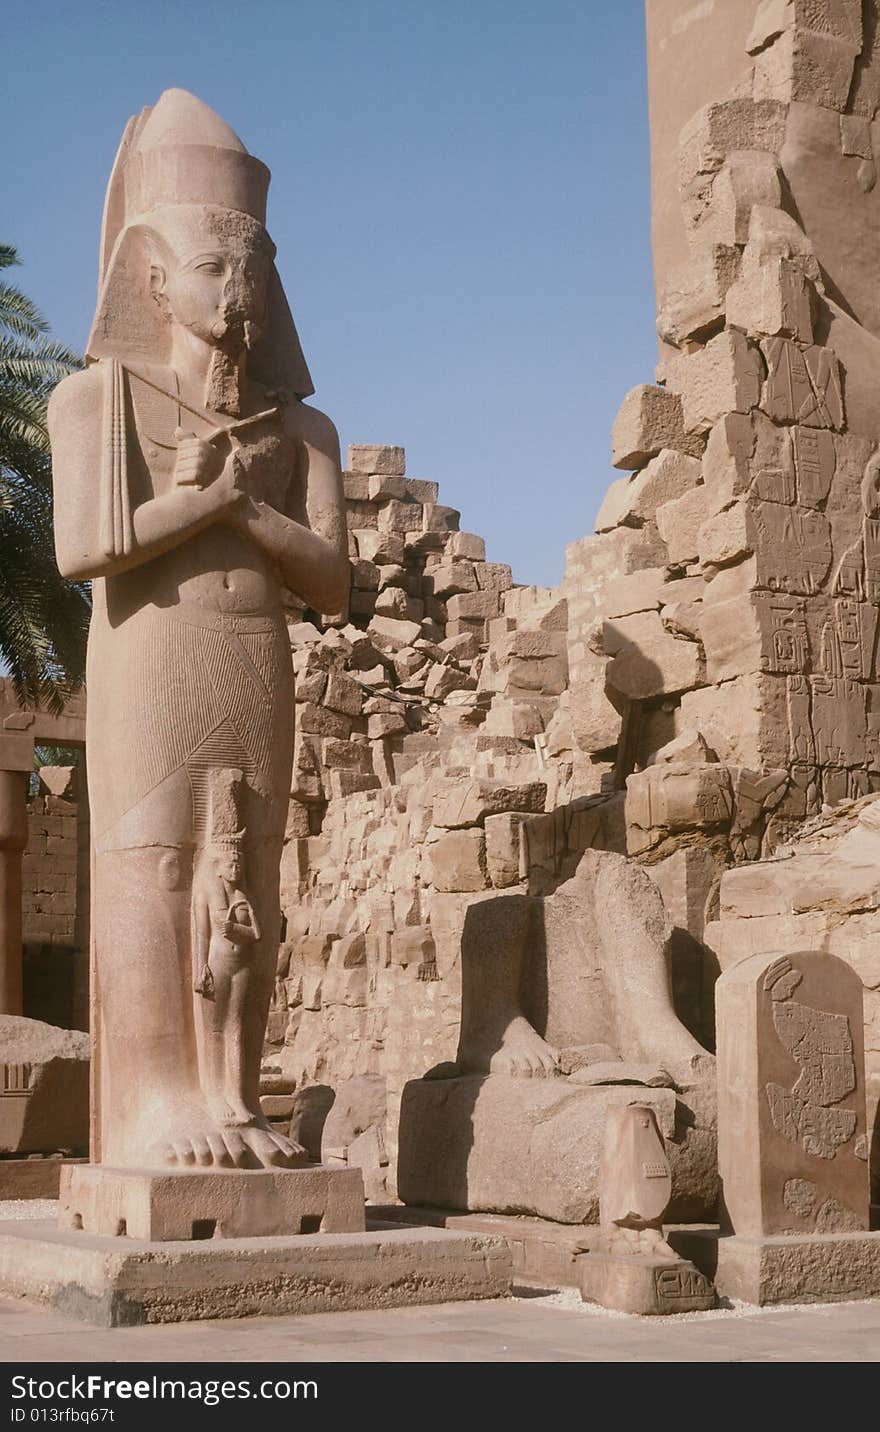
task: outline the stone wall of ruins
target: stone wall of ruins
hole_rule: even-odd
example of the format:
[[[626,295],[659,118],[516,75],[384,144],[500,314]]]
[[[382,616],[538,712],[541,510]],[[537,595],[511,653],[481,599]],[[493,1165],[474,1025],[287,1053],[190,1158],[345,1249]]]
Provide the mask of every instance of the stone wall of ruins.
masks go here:
[[[705,1040],[711,1040],[712,985],[720,964],[714,942],[724,871],[767,857],[821,811],[880,790],[880,672],[877,665],[880,479],[872,456],[880,438],[877,256],[880,38],[875,0],[763,0],[690,7],[681,0],[648,2],[654,177],[673,174],[661,136],[684,120],[675,148],[675,216],[668,181],[654,227],[661,360],[654,379],[627,394],[613,427],[613,462],[625,474],[608,489],[593,535],[571,544],[560,589],[515,588],[508,567],[485,563],[481,539],[457,532],[457,514],[438,505],[435,485],[406,480],[399,449],[353,449],[347,476],[354,582],[349,620],[291,625],[298,681],[297,769],[285,866],[286,932],[266,1063],[303,1086],[354,1081],[388,1096],[382,1167],[392,1188],[396,1108],[404,1082],[454,1055],[458,1031],[460,934],[467,905],[500,889],[553,890],[588,846],[626,851],[649,868],[674,916],[673,972],[681,1017]],[[675,90],[662,80],[693,24],[713,63],[691,66]],[[880,1052],[870,1037],[869,1059],[880,1071]]]

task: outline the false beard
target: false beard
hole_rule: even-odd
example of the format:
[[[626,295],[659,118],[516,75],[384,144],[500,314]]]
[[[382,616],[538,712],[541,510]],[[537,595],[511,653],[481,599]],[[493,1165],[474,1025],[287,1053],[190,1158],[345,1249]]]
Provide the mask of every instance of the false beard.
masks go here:
[[[218,346],[213,351],[206,382],[205,405],[207,409],[235,417],[241,416],[242,406],[243,351],[232,353]]]

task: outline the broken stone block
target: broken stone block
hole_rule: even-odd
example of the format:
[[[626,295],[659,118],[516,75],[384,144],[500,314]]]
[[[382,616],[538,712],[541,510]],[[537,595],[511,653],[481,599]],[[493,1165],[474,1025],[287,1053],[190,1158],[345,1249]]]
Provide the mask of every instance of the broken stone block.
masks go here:
[[[414,644],[421,636],[420,623],[377,615],[371,619],[367,630],[372,641],[379,651],[395,651]]]
[[[451,534],[445,550],[448,558],[476,561],[484,561],[486,556],[484,539],[474,534],[456,531]]]
[[[90,1042],[88,1034],[80,1031],[64,1030],[43,1022],[19,1016],[0,1014],[0,1047],[2,1054],[2,1086],[0,1090],[0,1150],[3,1154],[26,1153],[54,1153],[60,1150],[85,1151],[88,1146],[89,1066]]]
[[[405,480],[401,475],[383,474],[368,476],[368,500],[377,501],[388,499],[404,499],[407,495]]]
[[[346,739],[351,733],[352,722],[351,718],[329,709],[324,705],[320,705],[310,702],[306,702],[297,707],[298,728],[301,733]]]
[[[745,501],[740,501],[705,522],[698,533],[698,545],[700,561],[704,567],[722,566],[737,562],[754,550],[754,530],[748,505]]]
[[[639,468],[663,449],[674,449],[698,455],[699,449],[685,433],[681,402],[677,394],[659,386],[645,384],[632,389],[623,400],[612,429],[612,465],[618,468]]]
[[[474,678],[452,666],[438,665],[432,667],[425,682],[424,693],[427,700],[442,701],[455,691],[470,691],[475,689],[476,683]]]
[[[380,568],[371,561],[358,559],[352,562],[352,577],[353,587],[363,591],[374,592],[378,590],[380,579]]]
[[[739,330],[728,329],[712,339],[701,349],[672,358],[667,365],[667,375],[671,390],[681,395],[684,425],[689,432],[706,432],[728,412],[746,413],[759,404],[764,370],[760,352]]]
[[[485,825],[487,869],[493,887],[497,889],[508,888],[518,883],[523,877],[521,873],[522,854],[521,847],[521,827],[528,816],[519,812],[506,812],[501,814],[485,816]]]
[[[713,176],[699,176],[690,192],[685,195],[683,207],[686,221],[692,231],[691,238],[696,245],[710,244],[743,245],[748,240],[753,209],[757,205],[780,206],[782,196],[779,165],[774,153],[759,150],[730,153],[721,170]]]
[[[603,644],[606,655],[612,657],[606,668],[605,676],[607,684],[632,700],[643,700],[650,697],[684,691],[700,683],[702,664],[700,648],[697,643],[673,637],[664,630],[658,612],[643,612],[603,623]]]
[[[500,609],[500,594],[496,589],[458,594],[450,598],[447,604],[450,619],[460,619],[484,622],[499,615]]]
[[[835,355],[830,349],[814,345],[803,347],[785,338],[776,337],[765,340],[761,345],[767,364],[768,373],[760,405],[768,416],[779,422],[793,422],[812,427],[839,429],[843,426],[843,403],[839,364]]]
[[[332,711],[353,717],[360,715],[364,698],[363,687],[355,680],[338,667],[333,667],[328,674],[326,687],[322,703]]]
[[[812,342],[811,285],[796,260],[776,257],[760,257],[752,253],[747,245],[737,280],[727,293],[727,317],[729,322],[756,336],[779,335],[797,339],[808,344]]]
[[[839,111],[846,109],[859,44],[801,27],[787,28],[773,43],[755,56],[753,91],[756,100],[803,101]]]
[[[374,609],[377,615],[396,619],[405,622],[413,622],[420,623],[423,615],[423,603],[412,597],[401,587],[389,585],[381,589],[376,598]]]
[[[719,1093],[719,1161],[723,1182],[723,1227],[739,1236],[841,1234],[868,1229],[868,1177],[864,1069],[864,1037],[862,983],[850,966],[832,955],[813,951],[783,955],[765,953],[749,956],[726,969],[716,987]]]
[[[656,517],[659,533],[667,545],[670,565],[684,565],[697,560],[699,549],[698,534],[706,518],[708,502],[706,489],[701,485],[692,488],[681,496],[658,507]]]
[[[354,444],[348,446],[348,467],[353,473],[403,475],[405,471],[405,451],[402,447],[378,445]]]
[[[707,829],[729,825],[733,812],[730,772],[726,766],[715,764],[700,766],[660,764],[627,777],[626,811],[627,849],[630,855],[637,855],[659,844],[669,833]]]
[[[503,593],[511,589],[513,585],[512,570],[509,564],[482,562],[477,562],[474,568],[478,586],[480,590],[496,590]]]
[[[375,591],[366,591],[355,589],[351,593],[349,603],[349,612],[352,617],[358,616],[370,618],[375,610],[377,594]]]
[[[663,504],[681,496],[695,486],[701,480],[701,466],[698,459],[672,449],[664,449],[633,476],[619,479],[610,485],[596,520],[596,530],[602,532],[626,522],[638,525],[647,520],[653,519],[656,509]]]
[[[427,533],[433,532],[444,533],[458,530],[461,515],[458,510],[438,503],[425,504],[423,509],[424,517],[424,523],[423,530]]]
[[[365,771],[346,769],[332,769],[328,773],[330,795],[336,799],[343,798],[358,792],[376,789],[380,783],[378,778],[373,771]]]
[[[632,1255],[598,1252],[582,1253],[576,1260],[579,1288],[584,1301],[629,1314],[666,1316],[712,1309],[716,1303],[715,1291],[711,1282],[692,1262],[674,1255],[656,1256],[647,1244],[644,1253],[635,1245]]]
[[[841,153],[846,156],[859,156],[868,160],[873,160],[873,151],[870,120],[860,114],[840,114]]]
[[[663,568],[649,568],[612,579],[608,584],[603,605],[605,616],[609,620],[639,612],[659,609],[664,593],[666,572]]]
[[[367,723],[367,735],[371,741],[376,740],[408,730],[404,710],[402,706],[398,711],[378,713],[369,716]]]
[[[458,782],[440,791],[434,798],[432,818],[434,826],[450,829],[480,825],[486,816],[512,811],[529,812],[544,812],[548,786],[543,782],[533,782],[518,786],[510,786],[501,781],[487,780],[474,780],[467,782]]]
[[[725,313],[726,296],[737,275],[741,255],[735,246],[727,244],[708,244],[697,249],[689,260],[672,271],[661,296],[658,307],[657,330],[661,339],[679,348],[687,339],[697,339],[717,324]]]
[[[786,105],[768,97],[755,101],[749,98],[737,98],[709,104],[697,112],[682,130],[679,139],[679,180],[682,190],[687,191],[699,177],[718,171],[729,156],[738,151],[764,150],[773,155],[779,152],[785,140]]]
[[[402,565],[404,560],[404,545],[402,536],[398,533],[369,528],[354,530],[353,534],[357,542],[359,557],[377,565]]]
[[[348,471],[343,471],[343,487],[345,498],[352,502],[367,502],[369,498],[369,484],[367,475]]]
[[[419,479],[405,478],[405,486],[407,495],[415,501],[424,504],[436,502],[439,494],[439,486],[437,482]]]
[[[442,563],[431,568],[430,575],[427,579],[435,596],[442,598],[461,593],[474,592],[478,589],[478,584],[474,564],[459,560]]]
[[[392,499],[380,508],[378,518],[378,529],[382,532],[393,532],[399,534],[418,532],[423,531],[423,515],[426,510],[420,503],[406,502]]]
[[[862,11],[861,0],[760,0],[746,44],[747,53],[757,54],[775,41],[786,30],[797,27],[845,40],[858,50],[862,42]]]
[[[488,888],[489,882],[486,861],[485,835],[481,828],[451,830],[427,848],[425,860],[427,878],[437,891],[452,892],[473,892]]]

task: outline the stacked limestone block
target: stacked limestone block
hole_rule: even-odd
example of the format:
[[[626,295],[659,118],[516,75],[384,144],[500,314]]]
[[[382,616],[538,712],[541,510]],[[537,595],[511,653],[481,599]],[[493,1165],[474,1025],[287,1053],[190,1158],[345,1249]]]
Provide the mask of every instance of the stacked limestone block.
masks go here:
[[[867,57],[856,64],[862,42],[860,4],[818,5],[761,4],[749,45],[755,60],[731,98],[702,109],[681,133],[679,161],[680,190],[692,255],[659,296],[658,327],[665,350],[656,385],[637,388],[626,397],[613,429],[613,461],[630,473],[611,487],[598,516],[598,536],[569,548],[566,578],[573,735],[579,781],[627,778],[628,850],[649,862],[701,844],[715,848],[720,865],[759,857],[798,820],[880,786],[880,691],[877,662],[880,502],[873,452],[880,433],[880,404],[869,432],[862,412],[855,431],[848,425],[844,370],[828,334],[837,320],[822,270],[792,202],[785,174],[793,123],[803,128],[803,105],[838,110],[841,156],[850,154],[865,130]]]
[[[393,1190],[397,1107],[404,1083],[455,1054],[460,1008],[460,936],[468,905],[499,890],[549,888],[572,872],[583,849],[596,839],[597,823],[559,805],[569,797],[572,754],[559,713],[568,689],[567,606],[557,591],[513,586],[509,566],[486,562],[482,538],[457,531],[458,513],[439,505],[437,484],[405,479],[402,448],[351,447],[345,475],[353,578],[349,611],[327,621],[292,611],[289,623],[297,701],[293,785],[282,871],[283,940],[268,1035],[267,1080],[297,1086],[300,1120],[315,1085],[327,1085],[350,1106],[364,1105],[363,1119],[375,1119],[377,1081],[386,1087],[387,1112],[377,1136],[385,1160],[370,1176]],[[352,1146],[375,1133],[373,1126],[352,1137]]]
[[[512,586],[511,569],[505,564],[486,563],[483,538],[459,531],[460,513],[439,503],[437,483],[405,478],[405,453],[401,447],[354,445],[349,448],[349,467],[344,476],[352,567],[351,616],[357,625],[366,627],[387,650],[408,649],[419,637],[429,640],[473,636],[479,644],[486,636],[486,622],[499,615],[501,594]]]

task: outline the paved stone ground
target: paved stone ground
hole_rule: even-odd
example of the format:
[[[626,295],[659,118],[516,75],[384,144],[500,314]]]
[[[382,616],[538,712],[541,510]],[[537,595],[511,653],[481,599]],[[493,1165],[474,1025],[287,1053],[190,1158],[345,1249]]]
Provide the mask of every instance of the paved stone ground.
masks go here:
[[[109,1330],[95,1329],[23,1303],[0,1301],[0,1361],[20,1363],[61,1362],[83,1367],[96,1362],[408,1362],[821,1362],[880,1361],[880,1301],[766,1310],[742,1309],[664,1319],[639,1319],[582,1305],[575,1292],[374,1312],[337,1313],[180,1324]]]
[[[545,1294],[523,1288],[512,1298],[391,1310],[210,1321],[107,1330],[95,1328],[20,1301],[0,1299],[0,1363],[60,1362],[82,1367],[99,1362],[262,1362],[266,1363],[329,1362],[876,1362],[880,1361],[880,1300],[767,1309],[739,1308],[665,1318],[636,1318],[583,1304],[574,1290]],[[54,1214],[56,1203],[34,1200],[23,1203],[0,1202],[0,1217],[43,1217]]]

